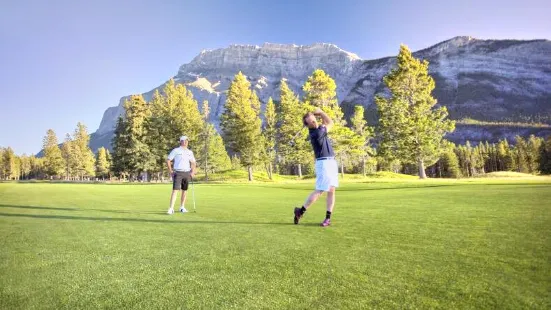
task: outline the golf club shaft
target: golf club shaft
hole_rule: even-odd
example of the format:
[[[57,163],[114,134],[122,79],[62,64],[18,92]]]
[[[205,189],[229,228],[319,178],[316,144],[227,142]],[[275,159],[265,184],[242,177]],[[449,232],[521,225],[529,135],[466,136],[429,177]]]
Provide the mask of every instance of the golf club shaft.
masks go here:
[[[294,138],[292,138],[290,143],[293,144],[294,144],[296,139],[306,126],[302,126],[304,127],[300,127],[302,128],[298,131],[297,132],[293,137]]]
[[[195,199],[194,184],[193,178],[191,178],[192,193],[192,197],[193,203],[194,212],[196,212],[196,204]]]

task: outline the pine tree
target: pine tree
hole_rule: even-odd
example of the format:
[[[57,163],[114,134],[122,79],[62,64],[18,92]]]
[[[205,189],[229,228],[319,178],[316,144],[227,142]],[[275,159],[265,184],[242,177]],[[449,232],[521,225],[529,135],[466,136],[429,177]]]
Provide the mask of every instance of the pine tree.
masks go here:
[[[400,159],[405,162],[418,164],[419,178],[426,178],[424,165],[434,162],[441,150],[441,142],[444,135],[454,130],[455,126],[454,122],[447,119],[448,113],[445,107],[434,108],[436,101],[431,94],[435,86],[434,80],[428,73],[428,60],[421,61],[413,57],[411,51],[403,44],[397,58],[398,67],[394,69],[384,78],[384,82],[391,93],[391,98],[386,98],[381,95],[377,95],[375,100],[377,105],[380,119],[379,130],[382,137],[380,148],[381,152],[386,155],[394,154]]]
[[[199,166],[202,167],[205,173],[205,181],[208,181],[209,163],[209,155],[211,140],[211,136],[214,132],[214,128],[210,126],[209,122],[210,110],[208,103],[208,101],[204,100],[202,108],[202,112],[203,130],[201,134],[201,138],[198,145],[201,153],[196,155],[198,162]]]
[[[112,168],[114,173],[122,178],[126,178],[129,174],[131,170],[130,162],[130,158],[132,155],[130,152],[130,142],[127,123],[122,117],[119,117],[117,123],[112,141],[113,154],[112,157]]]
[[[277,141],[279,163],[289,168],[296,167],[298,176],[302,178],[302,166],[312,160],[311,147],[307,139],[308,135],[308,131],[304,129],[302,118],[307,111],[306,106],[300,102],[298,98],[288,86],[285,80],[281,80],[280,87],[280,100],[277,124],[278,124]]]
[[[313,73],[307,80],[303,86],[304,96],[304,103],[308,106],[321,108],[330,117],[331,117],[335,125],[344,125],[343,113],[338,103],[336,92],[337,87],[335,81],[321,69],[317,69]]]
[[[98,149],[96,156],[95,166],[96,176],[104,178],[108,176],[109,172],[109,167],[108,156],[107,158],[108,151],[103,147],[102,147]]]
[[[107,164],[108,170],[108,177],[110,180],[112,175],[113,169],[113,161],[112,156],[109,150],[110,149],[105,149],[106,153]]]
[[[24,154],[20,157],[20,161],[21,167],[20,166],[21,172],[21,178],[24,179],[29,179],[31,171],[31,162],[30,157]]]
[[[17,157],[11,147],[7,147],[4,151],[2,155],[3,158],[2,163],[2,173],[6,179],[11,180],[17,180],[19,177],[19,169],[17,159]]]
[[[264,143],[261,133],[260,104],[255,92],[250,89],[250,84],[240,71],[235,77],[229,88],[224,112],[221,118],[221,124],[226,142],[231,150],[238,154],[242,164],[247,167],[250,182],[253,180],[252,170],[254,165],[259,163],[263,149]]]
[[[64,167],[67,181],[68,181],[77,167],[77,158],[74,156],[76,155],[74,151],[73,141],[70,135],[68,133],[65,138],[65,140],[61,147],[61,151],[64,162]]]
[[[231,169],[231,161],[226,151],[223,140],[216,130],[214,126],[208,122],[210,110],[209,108],[208,101],[203,102],[202,112],[203,126],[204,128],[201,134],[201,138],[198,142],[198,151],[196,155],[198,166],[202,168],[205,173],[205,179],[207,182],[209,173],[213,173],[220,171]]]
[[[5,149],[1,147],[0,148],[0,180],[2,180],[6,179],[6,177],[4,173],[4,155]]]
[[[147,144],[148,138],[147,131],[148,129],[147,122],[150,115],[150,111],[145,101],[141,95],[134,95],[124,103],[125,111],[125,118],[126,132],[129,140],[128,153],[128,163],[130,171],[134,176],[138,177],[140,173],[145,173],[155,169],[155,155],[151,152],[150,145]]]
[[[506,139],[504,140],[500,140],[498,143],[497,147],[498,167],[498,171],[511,171],[513,168],[513,159],[511,150],[507,140]]]
[[[216,130],[212,124],[208,124],[207,132],[210,134],[208,150],[208,161],[206,161],[205,170],[211,173],[215,173],[221,171],[231,169],[232,165],[231,160],[225,148],[223,139],[220,135]]]
[[[265,161],[267,169],[266,169],[270,180],[272,179],[273,169],[273,165],[277,156],[276,149],[277,122],[277,116],[276,112],[275,105],[271,97],[270,97],[266,105],[266,108],[264,116],[265,122],[264,128],[265,146],[264,145],[266,157]]]
[[[539,168],[540,156],[540,152],[541,146],[543,142],[543,139],[531,135],[527,141],[526,150],[528,172],[534,174],[538,172]]]
[[[344,126],[334,126],[331,132],[332,133],[333,147],[336,157],[341,166],[341,173],[344,178],[344,168],[345,164],[350,164],[353,159],[363,156],[366,154],[364,147],[365,147],[365,138],[357,134],[349,128]]]
[[[30,178],[41,178],[43,174],[44,158],[37,158],[36,156],[32,155],[29,159],[31,167]]]
[[[93,153],[89,147],[89,142],[90,138],[88,134],[87,129],[85,125],[79,122],[74,132],[73,136],[73,140],[71,143],[71,150],[74,157],[74,162],[75,172],[82,180],[86,176],[94,176],[95,174],[94,163],[95,159]]]
[[[44,173],[48,176],[52,177],[61,175],[63,171],[64,162],[58,145],[58,141],[54,131],[49,129],[46,135],[43,140],[44,160]]]
[[[527,173],[528,171],[528,159],[526,153],[526,141],[521,137],[516,135],[515,140],[516,143],[512,153],[514,154],[513,158],[514,166],[517,172]]]
[[[366,160],[368,159],[369,155],[374,153],[373,149],[369,145],[373,135],[373,129],[367,126],[367,123],[364,117],[364,107],[360,105],[356,105],[354,108],[354,113],[350,120],[353,132],[357,135],[362,139],[363,143],[359,150],[359,155],[361,163],[362,171],[363,176],[366,176]]]
[[[453,148],[443,150],[440,160],[440,164],[442,177],[449,178],[461,178],[461,171],[459,166],[459,162],[458,158],[456,154],[453,150]]]
[[[551,174],[551,135],[544,140],[540,147],[539,166],[539,170],[541,174]]]
[[[188,136],[190,148],[195,149],[200,148],[202,134],[205,129],[205,125],[198,107],[198,103],[193,97],[191,91],[187,90],[185,86],[181,84],[176,85],[172,78],[165,86],[163,90],[163,95],[156,91],[150,103],[151,116],[147,125],[147,143],[155,157],[156,163],[159,170],[163,171],[166,164],[166,157],[170,150],[176,146],[178,139],[182,134]]]
[[[465,148],[465,154],[468,173],[467,175],[470,177],[474,176],[476,173],[475,167],[477,166],[477,158],[474,152],[474,150],[470,143],[470,141],[466,141]]]

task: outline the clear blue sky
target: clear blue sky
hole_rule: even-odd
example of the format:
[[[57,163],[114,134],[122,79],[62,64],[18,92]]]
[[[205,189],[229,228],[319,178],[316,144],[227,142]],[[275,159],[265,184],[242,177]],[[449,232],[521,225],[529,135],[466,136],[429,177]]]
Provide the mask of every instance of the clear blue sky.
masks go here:
[[[396,54],[400,43],[407,43],[414,51],[458,35],[468,35],[483,39],[518,39],[551,38],[551,0],[452,1],[432,0],[328,1],[257,1],[225,0],[216,1],[110,0],[17,0],[0,3],[0,146],[12,146],[18,154],[39,152],[46,129],[53,128],[61,142],[66,133],[73,131],[78,121],[85,123],[91,132],[96,131],[105,108],[118,104],[119,97],[147,91],[159,85],[175,74],[181,64],[188,62],[203,49],[225,47],[232,43],[247,44],[261,44],[265,42],[307,44],[318,42],[333,43],[366,59],[382,57]]]

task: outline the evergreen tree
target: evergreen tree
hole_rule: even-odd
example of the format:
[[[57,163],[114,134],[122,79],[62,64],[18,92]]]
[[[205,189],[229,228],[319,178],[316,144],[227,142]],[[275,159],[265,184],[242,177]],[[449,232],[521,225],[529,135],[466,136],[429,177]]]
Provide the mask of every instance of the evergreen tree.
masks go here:
[[[177,145],[177,139],[182,135],[188,136],[190,148],[195,149],[200,148],[201,136],[205,129],[205,125],[198,107],[198,103],[193,97],[191,91],[187,90],[185,86],[181,84],[176,85],[172,78],[165,86],[163,90],[163,95],[156,91],[150,103],[151,116],[147,125],[147,143],[151,151],[155,157],[156,164],[159,170],[163,171],[166,164],[166,155]]]
[[[43,140],[44,162],[44,173],[48,176],[52,177],[61,175],[63,171],[64,162],[58,145],[58,141],[54,131],[49,129],[46,135]]]
[[[208,170],[209,162],[209,155],[211,140],[211,136],[214,132],[214,128],[209,126],[210,125],[208,121],[209,119],[210,109],[207,101],[205,100],[203,103],[202,111],[203,129],[201,136],[200,142],[198,145],[202,153],[196,155],[199,167],[202,167],[205,173],[205,181],[208,181],[208,176],[209,168]]]
[[[67,134],[64,142],[61,147],[61,151],[64,162],[64,167],[67,181],[69,180],[73,173],[77,168],[77,158],[74,156],[76,155],[74,151],[73,141],[70,135]]]
[[[126,178],[129,174],[131,170],[130,162],[130,158],[132,155],[130,152],[130,142],[127,123],[122,117],[119,117],[117,123],[112,141],[113,154],[112,157],[112,169],[114,173],[122,178]]]
[[[109,150],[110,149],[105,149],[106,153],[107,164],[108,170],[108,177],[110,180],[112,175],[113,169],[113,161],[112,156]]]
[[[214,126],[208,122],[210,110],[208,105],[208,101],[203,101],[202,116],[204,124],[204,128],[201,134],[201,138],[198,142],[198,151],[196,155],[198,166],[202,168],[205,173],[205,180],[208,180],[208,174],[230,169],[231,167],[231,161],[226,151],[223,140],[216,130]]]
[[[73,136],[73,140],[74,141],[70,142],[71,146],[72,154],[74,157],[74,162],[75,172],[82,180],[86,176],[94,176],[95,174],[94,163],[95,159],[93,153],[89,147],[89,142],[90,138],[88,134],[87,129],[85,125],[79,122],[74,132]]]
[[[540,173],[545,174],[551,174],[551,136],[550,134],[541,145],[540,148],[539,165],[539,169]]]
[[[340,106],[339,106],[336,94],[336,83],[332,78],[321,69],[317,69],[313,73],[307,80],[303,86],[304,96],[304,101],[307,106],[319,107],[330,117],[331,117],[335,125],[344,125],[343,114]]]
[[[247,167],[250,182],[253,178],[252,169],[255,164],[259,163],[263,150],[264,140],[261,134],[260,103],[255,92],[250,89],[250,84],[240,71],[235,77],[228,90],[227,98],[224,112],[221,119],[221,124],[226,142],[231,150],[238,154],[242,164]]]
[[[267,172],[270,180],[272,179],[273,167],[276,157],[276,146],[277,124],[277,116],[276,112],[275,105],[271,97],[270,97],[266,105],[266,108],[264,116],[265,121],[264,130],[265,144],[264,148],[265,148]]]
[[[42,158],[37,158],[36,156],[32,155],[29,159],[31,167],[30,178],[41,178],[43,173],[44,159]]]
[[[141,95],[133,95],[130,99],[126,101],[124,105],[125,109],[125,118],[126,130],[129,141],[129,148],[128,150],[129,158],[128,162],[131,173],[137,177],[142,173],[148,172],[155,168],[155,155],[151,152],[150,145],[148,145],[148,137],[147,132],[148,128],[147,123],[150,113],[149,107]]]
[[[476,175],[476,171],[475,168],[477,165],[477,157],[473,148],[470,143],[470,141],[466,141],[465,148],[464,153],[465,151],[465,156],[468,172],[467,176],[471,177]]]
[[[373,149],[369,145],[373,135],[373,131],[372,128],[368,127],[364,117],[364,107],[360,105],[356,105],[354,108],[354,113],[351,119],[351,124],[353,132],[362,139],[363,145],[358,149],[359,153],[360,161],[362,169],[362,174],[366,177],[366,162],[369,155],[374,153]]]
[[[380,149],[384,155],[394,154],[403,161],[418,164],[419,178],[426,178],[424,165],[434,162],[440,152],[442,139],[445,134],[454,130],[455,126],[454,122],[446,119],[448,115],[446,107],[433,108],[437,102],[431,94],[435,86],[434,80],[428,73],[428,62],[415,59],[410,50],[403,44],[397,59],[398,67],[394,69],[384,79],[385,84],[391,93],[391,98],[386,98],[378,94],[375,100],[377,105],[380,119],[379,130],[382,137]]]
[[[108,152],[104,147],[100,147],[102,148],[99,148],[96,155],[95,166],[96,175],[97,177],[101,177],[103,178],[108,177],[109,173],[109,169]]]
[[[3,157],[2,164],[2,175],[3,173],[5,179],[12,180],[17,180],[19,177],[19,169],[17,159],[17,157],[11,147],[7,147],[3,152],[2,157]]]
[[[240,170],[244,167],[241,164],[240,160],[237,155],[234,154],[231,158],[231,169],[234,170]]]
[[[341,173],[344,178],[344,168],[345,164],[350,164],[353,159],[358,157],[365,156],[366,152],[364,146],[365,148],[365,138],[357,134],[349,128],[344,126],[334,126],[331,132],[332,133],[333,147],[336,157],[341,166]]]
[[[513,155],[514,153],[513,160],[515,169],[517,172],[526,173],[528,172],[528,159],[526,153],[526,141],[521,137],[516,135],[515,140],[516,144],[513,150]]]
[[[507,140],[506,139],[504,140],[500,140],[498,143],[497,147],[498,167],[498,171],[511,171],[513,168],[513,159],[511,150]]]
[[[485,165],[488,157],[487,152],[483,143],[479,141],[479,143],[475,149],[475,156],[477,157],[476,162],[476,166],[475,166],[477,173],[484,174],[485,172]]]
[[[30,157],[24,154],[20,157],[20,165],[21,175],[21,179],[29,179],[31,172],[31,162]]]
[[[224,145],[224,141],[220,135],[216,130],[213,125],[209,123],[207,131],[210,134],[208,150],[208,159],[205,163],[205,170],[211,173],[215,173],[221,171],[231,169],[232,166],[230,157],[229,157]]]
[[[441,176],[447,178],[457,178],[461,177],[461,171],[459,165],[459,161],[457,156],[453,149],[449,149],[444,151],[441,156],[440,163],[441,161]]]
[[[312,160],[312,152],[310,144],[308,140],[308,131],[303,128],[304,127],[302,118],[307,111],[307,107],[299,101],[298,96],[296,96],[288,86],[285,80],[282,80],[280,84],[280,110],[278,114],[278,124],[279,126],[277,135],[278,145],[278,156],[280,159],[280,164],[290,167],[296,167],[299,177],[302,177],[302,166]]]
[[[540,152],[541,146],[543,142],[543,139],[531,135],[527,141],[526,150],[528,172],[534,174],[538,172],[539,168],[540,156]]]
[[[6,179],[4,172],[4,155],[5,149],[1,147],[0,148],[0,180],[2,180]]]

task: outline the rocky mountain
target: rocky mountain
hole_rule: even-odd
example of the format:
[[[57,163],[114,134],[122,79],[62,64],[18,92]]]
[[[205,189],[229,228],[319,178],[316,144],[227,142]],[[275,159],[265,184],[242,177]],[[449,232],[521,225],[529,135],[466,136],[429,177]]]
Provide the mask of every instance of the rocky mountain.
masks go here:
[[[485,121],[537,121],[551,124],[551,40],[518,41],[514,40],[480,40],[469,37],[457,37],[413,53],[417,57],[430,61],[430,72],[436,82],[435,96],[440,104],[447,106],[452,119],[470,118]],[[334,45],[323,43],[303,46],[266,43],[262,46],[244,45],[233,45],[227,48],[203,51],[189,63],[181,66],[177,74],[173,77],[176,82],[185,84],[192,92],[199,103],[207,99],[211,109],[211,121],[217,124],[224,107],[226,90],[237,72],[242,71],[248,78],[262,102],[266,103],[270,96],[278,101],[279,83],[284,78],[295,92],[302,94],[301,87],[309,75],[317,68],[324,69],[336,82],[338,99],[346,113],[352,110],[353,105],[361,104],[366,107],[366,116],[371,123],[376,122],[376,109],[373,103],[374,95],[385,90],[382,79],[395,64],[395,57],[372,60],[364,60],[352,53],[343,50]],[[505,126],[471,126],[458,126],[457,131],[448,137],[456,142],[475,141],[482,137],[491,141],[504,137],[512,139],[515,134],[528,132],[540,135],[551,134],[551,128],[545,126],[524,130],[517,125],[511,131]],[[109,108],[105,112],[99,128],[92,136],[91,147],[108,146],[117,118],[123,111],[122,105],[127,97],[122,97],[118,106]],[[162,89],[164,84],[142,95],[148,101],[156,89]]]

